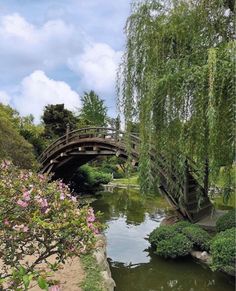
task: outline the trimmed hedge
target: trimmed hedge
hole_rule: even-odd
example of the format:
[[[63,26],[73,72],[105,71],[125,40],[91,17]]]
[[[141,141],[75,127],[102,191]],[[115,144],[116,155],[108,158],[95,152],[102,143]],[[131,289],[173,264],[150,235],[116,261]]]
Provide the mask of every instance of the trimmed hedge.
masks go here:
[[[172,225],[173,229],[178,232],[182,232],[183,229],[187,227],[199,227],[193,224],[188,221],[181,221],[179,222],[175,223],[177,224]]]
[[[160,226],[152,231],[149,236],[149,241],[153,247],[157,247],[158,244],[163,240],[168,240],[170,239],[178,233],[174,230],[173,226]]]
[[[212,264],[211,266],[212,270],[216,271],[217,270],[226,272],[228,274],[236,276],[235,275],[235,267],[236,251],[235,240],[236,228],[234,227],[235,228],[228,229],[216,235],[216,236],[212,241],[210,247],[210,252],[212,256]]]
[[[157,244],[156,253],[157,254],[163,257],[168,258],[174,258],[188,255],[191,251],[193,246],[193,244],[187,237],[182,234],[175,234],[174,236],[169,239],[163,240],[161,241]]]
[[[233,209],[218,219],[216,223],[216,227],[218,232],[224,231],[233,227],[236,227],[236,210],[234,209]]]
[[[149,241],[154,248],[156,249],[156,253],[161,256],[166,257],[175,258],[179,256],[184,256],[190,253],[194,247],[197,250],[205,251],[204,250],[208,251],[210,243],[210,238],[209,234],[198,226],[186,221],[181,221],[173,225],[167,226],[162,226],[155,229],[150,233],[149,237]]]
[[[199,227],[195,226],[189,226],[191,227],[186,227],[182,229],[182,233],[187,237],[193,242],[193,247],[199,250],[204,251],[209,251],[210,245],[210,240],[211,238],[209,234],[204,230]]]

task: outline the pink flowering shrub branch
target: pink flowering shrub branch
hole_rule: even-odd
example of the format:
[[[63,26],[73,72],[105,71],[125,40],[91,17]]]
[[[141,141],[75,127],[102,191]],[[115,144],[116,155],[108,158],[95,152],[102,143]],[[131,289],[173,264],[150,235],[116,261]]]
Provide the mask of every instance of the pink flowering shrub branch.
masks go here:
[[[65,262],[66,258],[84,253],[93,247],[95,240],[95,234],[98,233],[101,226],[97,221],[94,215],[93,209],[89,207],[79,207],[79,203],[75,197],[71,195],[68,186],[59,181],[50,182],[46,175],[37,174],[30,171],[21,170],[8,161],[4,161],[0,163],[0,285],[11,284],[10,290],[27,290],[30,280],[41,280],[41,285],[48,289],[51,283],[46,281],[43,283],[46,277],[45,272],[37,268],[40,263],[46,263],[47,267],[51,269],[52,265],[47,260],[50,256],[55,255],[56,259],[54,266]]]

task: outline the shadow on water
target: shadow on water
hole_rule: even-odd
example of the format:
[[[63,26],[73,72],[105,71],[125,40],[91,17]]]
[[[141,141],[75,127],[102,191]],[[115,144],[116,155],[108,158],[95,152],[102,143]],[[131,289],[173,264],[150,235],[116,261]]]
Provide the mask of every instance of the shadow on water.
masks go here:
[[[147,235],[155,228],[159,226],[162,220],[170,209],[163,198],[159,196],[147,195],[143,196],[136,190],[117,189],[112,193],[104,192],[92,205],[96,211],[104,212],[103,221],[107,223],[106,237],[108,242],[107,251],[112,274],[117,286],[115,291],[149,291],[170,290],[193,291],[229,291],[234,290],[233,280],[232,283],[229,278],[222,274],[213,272],[207,267],[197,263],[190,257],[183,258],[176,260],[165,260],[157,256],[150,250],[148,241],[146,239]]]

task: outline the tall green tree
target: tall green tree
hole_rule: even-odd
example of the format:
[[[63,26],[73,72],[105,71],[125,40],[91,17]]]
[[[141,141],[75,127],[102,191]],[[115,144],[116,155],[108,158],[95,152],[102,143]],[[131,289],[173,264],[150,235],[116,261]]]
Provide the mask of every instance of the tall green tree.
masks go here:
[[[44,137],[44,126],[41,124],[38,125],[34,124],[34,119],[33,115],[28,115],[30,116],[22,117],[20,119],[19,133],[31,144],[33,145],[35,156],[39,156],[46,147],[46,141]]]
[[[82,109],[80,110],[79,117],[79,127],[88,126],[97,126],[102,127],[107,125],[107,119],[108,121],[107,112],[107,108],[104,103],[104,100],[100,99],[100,97],[93,91],[89,91],[91,92],[85,92],[81,100],[82,100]]]
[[[33,153],[33,149],[32,145],[28,142],[20,135],[19,130],[19,114],[9,106],[5,106],[0,103],[0,159],[8,159],[12,160],[15,165],[24,168],[31,168],[36,166],[36,161]]]
[[[155,168],[156,160],[153,164],[148,154],[151,144],[155,146],[158,152],[170,153],[173,158],[178,151],[196,160],[201,171],[202,165],[209,163],[213,180],[216,176],[221,166],[229,169],[233,165],[235,145],[235,69],[235,44],[233,40],[234,30],[234,1],[216,0],[172,0],[166,1],[146,0],[132,3],[132,12],[127,22],[126,28],[127,42],[119,79],[119,102],[125,116],[127,129],[130,132],[129,123],[135,119],[140,119],[141,155],[140,164],[141,178],[144,184],[152,184],[151,165]]]
[[[72,130],[76,129],[77,119],[74,115],[70,110],[64,108],[64,104],[57,104],[55,105],[48,105],[45,107],[42,119],[45,126],[45,137],[49,139],[51,139],[59,137],[65,134],[66,133],[67,125],[69,125],[70,130]]]

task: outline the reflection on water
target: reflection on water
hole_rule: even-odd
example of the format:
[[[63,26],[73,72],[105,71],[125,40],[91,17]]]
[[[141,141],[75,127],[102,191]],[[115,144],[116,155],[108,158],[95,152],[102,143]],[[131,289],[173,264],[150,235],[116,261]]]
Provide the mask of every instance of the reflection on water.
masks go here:
[[[104,213],[103,220],[109,225],[106,234],[108,245],[107,251],[113,277],[117,285],[116,291],[155,291],[164,290],[199,291],[229,291],[234,290],[233,282],[230,282],[229,278],[221,274],[212,272],[206,267],[195,262],[189,257],[176,260],[164,260],[154,254],[149,248],[149,244],[145,238],[155,227],[159,226],[161,221],[165,216],[166,211],[169,211],[168,206],[164,200],[157,196],[143,196],[136,190],[129,190],[122,189],[116,190],[112,193],[102,193],[102,196],[92,204],[96,211],[100,210]]]

